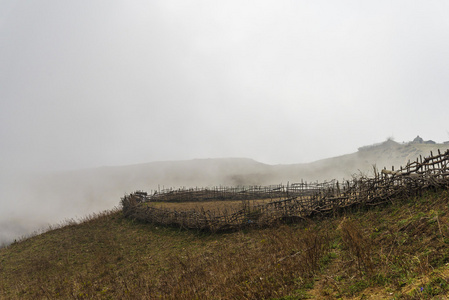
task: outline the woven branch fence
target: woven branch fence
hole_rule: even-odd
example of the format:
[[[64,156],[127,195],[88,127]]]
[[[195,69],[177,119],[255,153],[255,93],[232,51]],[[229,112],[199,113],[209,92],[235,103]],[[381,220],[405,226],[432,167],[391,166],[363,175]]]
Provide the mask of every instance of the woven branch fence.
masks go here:
[[[165,189],[159,192],[155,192],[153,195],[147,196],[147,200],[157,202],[193,202],[214,201],[221,200],[226,201],[245,200],[278,199],[287,198],[294,195],[298,196],[308,194],[310,195],[317,191],[327,187],[333,185],[333,182],[317,183],[312,183],[303,182],[285,185],[253,186],[249,186],[227,187],[223,186],[210,188],[195,188]]]
[[[417,195],[428,189],[449,189],[449,149],[442,154],[438,149],[438,154],[425,158],[421,156],[398,170],[390,170],[384,169],[379,172],[375,169],[373,177],[361,176],[341,182],[335,180],[323,183],[308,183],[304,182],[291,184],[263,187],[247,187],[227,188],[219,187],[211,189],[189,189],[169,190],[149,196],[144,192],[136,192],[122,198],[123,213],[126,217],[162,225],[177,226],[184,228],[210,231],[215,232],[229,230],[236,230],[251,226],[269,226],[280,221],[294,221],[319,213],[331,213],[344,208],[358,205],[375,206],[386,202],[398,197]],[[242,205],[239,209],[205,210],[203,208],[180,211],[172,209],[161,209],[150,206],[152,201],[164,201],[168,202],[185,201],[223,201],[226,200],[242,200]],[[269,203],[251,205],[251,199],[271,199]]]

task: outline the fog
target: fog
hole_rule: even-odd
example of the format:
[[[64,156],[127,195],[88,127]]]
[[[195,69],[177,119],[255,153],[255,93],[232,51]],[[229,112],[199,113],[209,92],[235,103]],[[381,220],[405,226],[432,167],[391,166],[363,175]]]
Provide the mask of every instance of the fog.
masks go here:
[[[0,242],[62,220],[113,207],[124,193],[137,189],[150,189],[161,184],[190,185],[240,183],[216,175],[210,167],[203,181],[189,179],[190,168],[174,169],[177,180],[163,180],[162,173],[143,179],[132,171],[120,176],[127,166],[153,162],[232,157],[254,159],[264,171],[271,166],[306,163],[355,152],[358,147],[375,143],[392,136],[397,142],[409,141],[418,135],[439,142],[448,141],[449,81],[449,4],[445,1],[338,1],[228,1],[224,2],[198,1],[18,1],[2,0],[0,4],[0,215]],[[261,175],[258,168],[253,174],[253,183],[288,179]],[[148,177],[155,165],[148,165],[144,175]],[[114,176],[104,171],[115,166]],[[244,163],[233,161],[231,165],[236,167]],[[292,181],[303,173],[293,173]]]

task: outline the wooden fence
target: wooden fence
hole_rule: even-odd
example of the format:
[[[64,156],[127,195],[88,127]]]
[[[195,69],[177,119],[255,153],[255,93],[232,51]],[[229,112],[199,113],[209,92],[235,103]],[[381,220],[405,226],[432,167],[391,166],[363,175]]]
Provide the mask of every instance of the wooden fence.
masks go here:
[[[307,195],[313,194],[314,192],[333,185],[334,181],[330,182],[318,183],[312,183],[304,182],[284,185],[256,186],[243,186],[231,187],[223,186],[208,188],[194,188],[164,189],[151,195],[147,196],[147,200],[157,202],[190,202],[213,201],[221,200],[225,201],[269,199],[273,200],[276,199],[288,198],[292,196]]]
[[[359,176],[347,181],[339,182],[335,180],[323,183],[308,183],[304,182],[291,184],[263,187],[246,187],[202,189],[190,189],[168,190],[148,196],[145,192],[137,192],[122,198],[123,213],[127,217],[158,224],[179,226],[183,228],[206,230],[215,232],[219,231],[239,229],[250,226],[268,226],[283,220],[293,221],[307,217],[313,214],[331,212],[350,206],[361,205],[371,206],[381,204],[397,197],[416,195],[428,189],[447,189],[449,185],[449,148],[445,153],[432,154],[426,158],[421,157],[396,171],[384,169],[379,172],[375,170],[373,177]],[[242,200],[242,207],[238,209],[213,210],[195,209],[184,211],[165,209],[159,209],[151,206],[151,201],[219,201],[221,200]],[[258,205],[251,205],[250,199],[267,199],[271,202]]]

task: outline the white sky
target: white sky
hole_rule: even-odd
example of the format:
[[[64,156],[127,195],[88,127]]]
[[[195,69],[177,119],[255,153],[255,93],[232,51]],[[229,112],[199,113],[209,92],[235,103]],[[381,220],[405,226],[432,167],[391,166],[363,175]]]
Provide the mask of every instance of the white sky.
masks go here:
[[[58,0],[24,1],[0,0],[0,167],[4,169],[65,169],[128,164],[164,160],[218,157],[248,157],[269,164],[306,162],[353,152],[360,146],[382,141],[391,136],[399,142],[411,140],[417,135],[440,142],[449,140],[449,1],[168,1]]]

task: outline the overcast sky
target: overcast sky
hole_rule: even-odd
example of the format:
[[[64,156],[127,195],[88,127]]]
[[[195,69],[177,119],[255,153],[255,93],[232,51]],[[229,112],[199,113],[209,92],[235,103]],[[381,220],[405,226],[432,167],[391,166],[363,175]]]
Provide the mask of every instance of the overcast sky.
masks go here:
[[[268,164],[307,162],[357,151],[359,146],[380,142],[391,136],[398,142],[411,140],[417,135],[440,142],[449,140],[449,2],[445,1],[194,1],[94,1],[90,0],[18,1],[0,0],[0,162],[2,168],[66,169],[129,164],[153,161],[219,157],[249,157]]]

